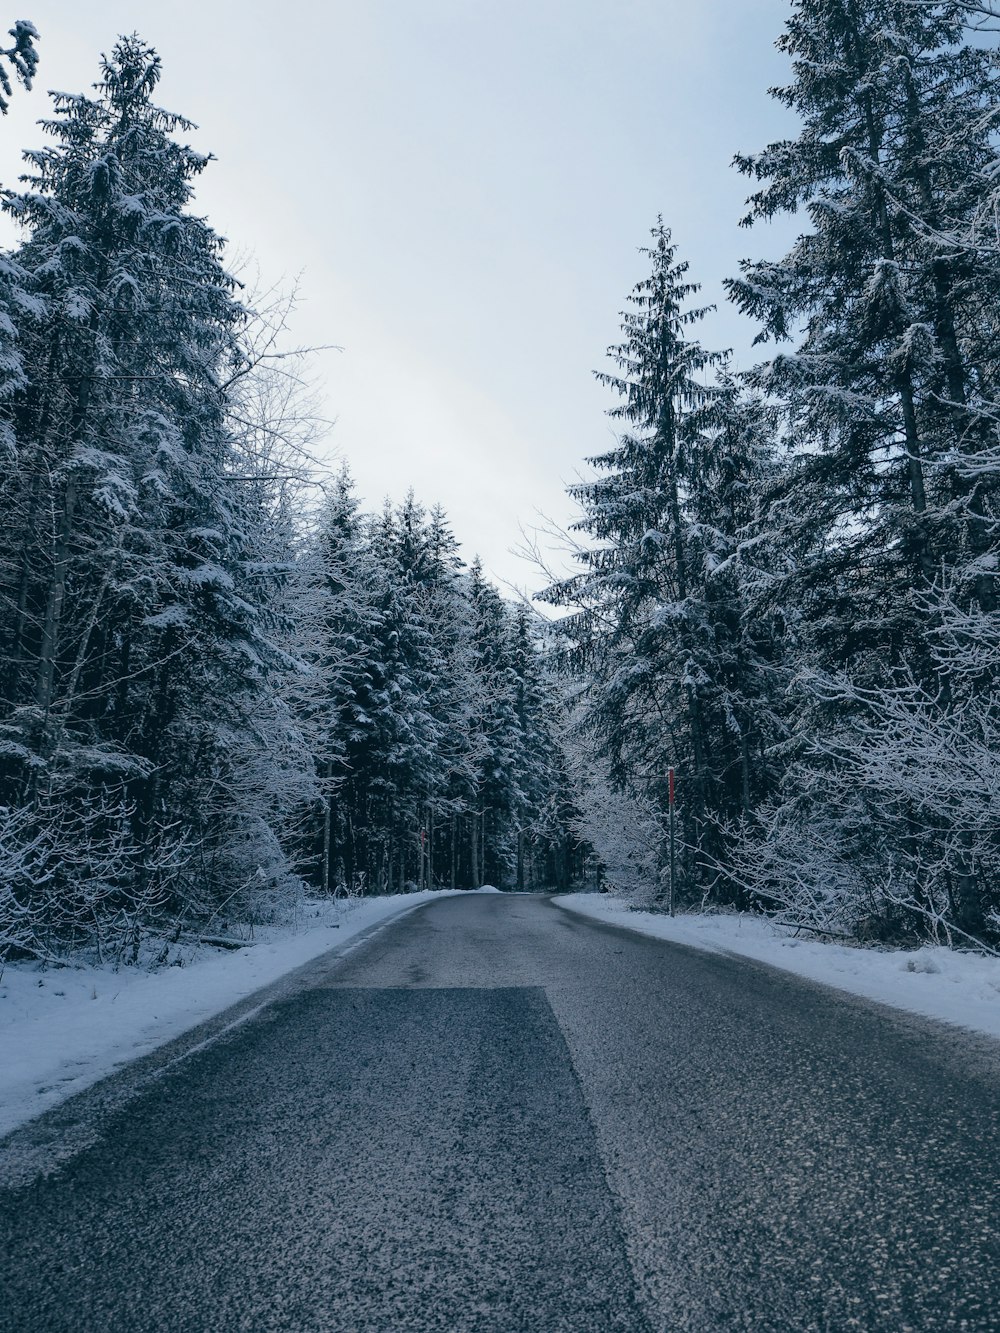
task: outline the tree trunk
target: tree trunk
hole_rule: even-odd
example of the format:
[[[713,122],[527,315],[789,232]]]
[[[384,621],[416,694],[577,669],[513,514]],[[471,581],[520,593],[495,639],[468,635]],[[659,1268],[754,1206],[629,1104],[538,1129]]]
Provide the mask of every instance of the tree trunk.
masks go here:
[[[480,816],[474,810],[471,814],[470,843],[472,888],[478,888],[481,884],[479,869],[479,842]]]
[[[52,704],[58,636],[65,595],[69,558],[69,551],[77,494],[76,479],[71,476],[67,483],[62,515],[56,540],[53,570],[43,623],[36,683],[36,703],[47,717]]]
[[[331,830],[332,806],[330,788],[332,776],[332,762],[328,761],[325,772],[323,835],[322,878],[322,891],[325,897],[330,895]]]
[[[480,815],[480,868],[478,878],[479,885],[482,886],[486,881],[486,813],[485,808]]]

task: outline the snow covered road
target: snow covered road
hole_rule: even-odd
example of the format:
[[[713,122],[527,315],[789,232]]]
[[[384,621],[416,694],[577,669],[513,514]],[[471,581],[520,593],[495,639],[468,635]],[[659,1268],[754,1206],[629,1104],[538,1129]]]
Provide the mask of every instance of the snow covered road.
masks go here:
[[[117,1099],[75,1099],[8,1141],[8,1160],[89,1119],[78,1149],[47,1176],[0,1193],[0,1329],[16,1331],[217,1329],[554,1331],[671,1330],[993,1329],[1000,1302],[997,1223],[1000,1050],[995,1043],[851,998],[758,963],[689,949],[581,918],[538,896],[469,895],[431,903],[379,932],[344,959],[319,959],[268,1003]]]

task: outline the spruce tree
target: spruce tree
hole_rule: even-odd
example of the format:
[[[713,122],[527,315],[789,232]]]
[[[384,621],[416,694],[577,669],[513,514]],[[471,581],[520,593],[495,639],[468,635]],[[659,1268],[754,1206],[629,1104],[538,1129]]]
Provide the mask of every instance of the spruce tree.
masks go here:
[[[799,612],[797,679],[812,682],[789,722],[801,739],[768,834],[772,845],[824,847],[824,865],[850,847],[855,868],[838,879],[854,885],[852,910],[872,918],[882,903],[887,930],[933,905],[966,930],[981,930],[990,892],[972,851],[914,797],[912,785],[891,800],[883,780],[844,813],[839,836],[835,809],[824,807],[823,791],[861,790],[884,758],[887,730],[899,745],[917,729],[899,726],[898,704],[907,698],[931,735],[958,722],[964,691],[942,644],[956,616],[981,627],[995,615],[997,479],[994,448],[998,362],[994,330],[1000,254],[983,240],[982,221],[996,170],[997,53],[963,39],[967,5],[896,0],[797,0],[779,45],[793,58],[793,82],[774,94],[802,118],[801,134],[736,162],[759,182],[746,222],[801,210],[809,225],[783,262],[746,262],[730,293],[763,327],[760,339],[792,342],[754,373],[755,383],[782,406],[784,431],[796,454],[772,495],[786,561],[778,599]],[[916,760],[902,748],[892,769],[907,773]],[[877,840],[865,820],[875,808],[881,811]],[[902,877],[891,901],[877,886]],[[916,853],[928,840],[950,855]]]
[[[0,406],[18,449],[3,490],[2,538],[3,801],[16,807],[75,809],[95,844],[113,836],[129,847],[107,899],[136,909],[205,912],[257,875],[246,834],[250,794],[239,781],[286,659],[274,642],[286,632],[277,597],[282,575],[257,559],[264,508],[237,477],[227,424],[226,381],[245,360],[240,339],[246,316],[222,262],[222,242],[190,208],[194,184],[208,160],[175,139],[189,124],[154,104],[160,59],[137,38],[126,38],[104,62],[95,97],[55,94],[49,146],[28,154],[27,190],[5,195],[4,208],[26,231],[15,256],[24,385]],[[59,865],[55,851],[52,884],[62,884],[66,919],[79,920],[74,901],[88,894],[86,860]]]
[[[813,568],[812,588],[848,661],[873,640],[881,658],[907,658],[920,638],[913,601],[933,584],[937,567],[961,549],[982,555],[990,543],[991,481],[965,479],[957,461],[986,447],[992,437],[996,349],[984,343],[984,318],[1000,290],[1000,264],[972,252],[965,241],[995,160],[994,136],[999,110],[996,53],[963,43],[960,5],[913,5],[901,0],[798,0],[779,45],[793,58],[794,82],[774,95],[803,118],[802,133],[736,162],[764,185],[752,198],[748,222],[802,209],[812,224],[783,262],[747,262],[729,288],[738,305],[763,323],[762,338],[796,341],[793,354],[778,353],[757,375],[758,383],[787,404],[789,433],[803,448],[796,482],[814,525],[830,535],[829,560]],[[852,634],[850,610],[861,594],[869,606]],[[980,579],[974,592],[986,606],[995,600],[989,580]]]
[[[476,683],[476,704],[473,720],[473,749],[477,757],[477,776],[474,803],[469,822],[469,851],[473,884],[507,885],[516,871],[516,830],[523,800],[519,767],[520,731],[517,710],[518,682],[516,676],[509,612],[498,592],[485,576],[478,558],[471,567],[468,591]]]
[[[653,245],[643,252],[651,262],[651,274],[634,288],[622,326],[624,341],[608,350],[617,369],[596,377],[622,399],[608,414],[628,425],[614,449],[589,460],[601,475],[570,490],[585,512],[575,526],[592,540],[579,556],[586,569],[543,594],[552,602],[577,608],[560,625],[575,644],[575,664],[592,676],[586,721],[610,767],[611,779],[665,804],[668,767],[682,772],[687,870],[691,878],[706,876],[719,755],[712,753],[710,706],[716,668],[714,631],[706,616],[703,538],[692,508],[703,475],[702,440],[720,391],[709,382],[709,371],[723,364],[722,354],[706,352],[687,332],[707,312],[687,305],[696,291],[661,219],[653,232]]]
[[[11,74],[29,91],[37,69],[39,57],[34,44],[39,40],[38,31],[30,21],[18,19],[8,33],[14,40],[12,47],[0,49],[0,114],[7,114],[12,93]]]

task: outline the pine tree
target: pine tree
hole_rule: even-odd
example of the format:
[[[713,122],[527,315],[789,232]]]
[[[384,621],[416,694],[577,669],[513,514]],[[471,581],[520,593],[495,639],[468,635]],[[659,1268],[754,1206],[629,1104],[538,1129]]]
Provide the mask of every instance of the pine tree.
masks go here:
[[[15,39],[11,47],[0,50],[0,114],[7,115],[12,92],[11,71],[24,87],[30,91],[40,58],[34,44],[39,38],[38,31],[30,21],[19,19],[9,31],[9,35]]]
[[[629,425],[614,449],[590,461],[602,475],[571,490],[585,512],[576,526],[594,540],[580,555],[586,571],[548,590],[548,600],[578,608],[560,626],[575,644],[575,663],[592,677],[586,724],[596,738],[613,780],[665,807],[667,769],[675,766],[682,775],[684,833],[688,878],[708,880],[718,853],[718,824],[727,815],[726,789],[735,788],[735,802],[744,797],[749,759],[749,727],[741,737],[739,713],[746,725],[750,710],[735,702],[735,684],[724,676],[740,663],[739,650],[723,641],[742,634],[742,614],[737,598],[726,605],[719,547],[734,542],[735,495],[748,481],[738,470],[750,458],[735,429],[720,427],[724,407],[734,397],[708,381],[710,370],[723,366],[723,356],[705,351],[686,331],[706,313],[686,306],[696,292],[661,220],[653,234],[650,276],[636,287],[623,320],[624,341],[609,351],[618,371],[597,376],[623,400],[609,414]]]
[[[990,499],[984,479],[970,485],[955,467],[956,458],[983,449],[992,438],[995,350],[983,347],[983,318],[996,301],[1000,265],[984,262],[963,243],[995,160],[993,140],[999,110],[996,53],[962,43],[960,7],[951,3],[916,6],[896,0],[798,0],[779,45],[793,58],[795,81],[774,94],[803,117],[799,138],[771,145],[758,155],[736,158],[740,169],[766,183],[753,197],[747,222],[804,208],[812,226],[781,263],[748,262],[729,289],[740,306],[764,324],[763,338],[791,339],[804,330],[793,355],[777,354],[757,379],[788,404],[789,434],[806,446],[796,481],[815,526],[835,535],[826,567],[815,567],[812,587],[843,641],[846,661],[876,635],[881,658],[912,655],[920,628],[913,625],[912,594],[932,585],[938,565],[962,546],[979,555],[989,544]],[[871,612],[851,635],[846,623],[860,590],[851,570],[863,570]],[[980,579],[976,593],[986,606],[994,600],[990,582]]]
[[[517,709],[518,682],[516,677],[509,615],[506,604],[485,576],[478,558],[471,567],[468,592],[476,683],[476,705],[473,720],[473,748],[478,760],[474,805],[470,813],[470,858],[473,884],[507,885],[516,871],[516,831],[523,799],[519,784],[521,776],[518,768],[520,731]]]
[[[378,652],[383,621],[379,600],[378,570],[368,551],[366,528],[348,468],[344,466],[330,484],[316,527],[300,556],[297,619],[302,641],[300,651],[310,670],[296,683],[295,706],[306,733],[321,790],[318,828],[314,822],[306,837],[319,864],[318,886],[326,893],[363,888],[372,872],[364,844],[368,806],[365,783],[373,760],[374,741],[373,693],[379,672]]]
[[[534,640],[483,575],[478,562],[466,572],[446,517],[438,507],[427,513],[411,494],[398,508],[387,505],[376,519],[359,514],[348,474],[340,473],[301,565],[312,609],[303,614],[310,671],[297,696],[326,798],[322,829],[314,821],[310,838],[314,851],[322,844],[320,881],[327,890],[339,885],[380,891],[418,887],[549,882],[562,856],[564,885],[574,868],[566,849],[569,783],[557,738],[560,725]]]
[[[774,94],[803,118],[801,135],[736,162],[761,183],[746,222],[802,209],[811,225],[781,263],[748,262],[729,289],[740,306],[763,323],[761,338],[794,341],[792,353],[779,353],[754,376],[759,387],[782,403],[785,433],[798,453],[772,495],[787,559],[779,600],[799,611],[798,678],[812,681],[789,722],[801,739],[766,834],[779,862],[809,843],[826,866],[848,851],[844,911],[872,915],[881,902],[888,922],[902,919],[893,902],[932,903],[966,930],[981,930],[989,891],[971,849],[907,790],[890,799],[891,784],[863,785],[884,761],[887,729],[903,744],[897,705],[907,698],[934,735],[961,711],[961,692],[941,640],[955,612],[982,626],[997,606],[995,578],[997,350],[994,325],[1000,261],[996,247],[982,244],[981,224],[996,168],[997,53],[963,40],[964,4],[881,0],[797,0],[780,45],[793,59],[793,83]],[[863,794],[842,804],[841,825],[821,793],[846,788]],[[883,886],[898,878],[905,864],[910,885],[889,900]],[[954,850],[948,861],[918,852],[928,840]],[[909,772],[913,756],[899,749],[894,769]],[[881,810],[877,840],[869,820]]]
[[[5,402],[26,387],[23,365],[17,347],[16,308],[18,297],[22,295],[23,273],[9,255],[0,253],[0,402]],[[24,87],[30,91],[38,62],[38,54],[34,46],[39,34],[32,23],[19,19],[9,33],[14,39],[13,47],[0,51],[0,114],[7,115],[12,88],[10,73],[5,66],[5,61]],[[0,461],[13,456],[15,449],[15,438],[9,421],[0,419]]]
[[[512,809],[513,831],[516,838],[516,886],[520,891],[537,885],[553,886],[565,892],[582,871],[582,864],[587,852],[583,840],[574,836],[573,829],[577,821],[576,794],[563,744],[567,723],[563,701],[555,681],[546,673],[543,654],[548,653],[548,628],[522,604],[514,609],[510,624],[511,662],[517,730],[515,734],[517,787]]]
[[[129,911],[206,911],[240,889],[239,863],[255,882],[259,865],[247,867],[247,822],[267,824],[241,780],[260,725],[287,660],[273,641],[285,631],[277,594],[283,575],[256,559],[266,510],[236,475],[227,422],[226,379],[244,360],[239,337],[247,318],[222,263],[222,241],[187,207],[206,159],[175,140],[188,123],[153,104],[161,66],[155,52],[129,37],[104,61],[96,98],[55,94],[55,117],[45,124],[53,144],[29,155],[28,191],[5,195],[4,207],[27,231],[16,256],[21,350],[27,384],[1,405],[18,450],[3,492],[2,614],[5,696],[2,706],[3,801],[14,807],[75,809],[96,843],[114,838],[131,849],[106,897]],[[66,920],[80,919],[74,901],[89,894],[85,859],[60,865],[55,851],[50,883],[61,884]]]
[[[473,638],[465,565],[444,511],[438,505],[430,510],[425,529],[425,549],[420,593],[433,643],[435,667],[431,708],[439,724],[437,760],[438,784],[428,798],[424,831],[424,882],[427,888],[436,873],[441,884],[456,888],[459,874],[461,818],[474,801],[477,763],[474,717],[478,699]]]
[[[773,494],[785,477],[777,452],[777,413],[774,406],[747,392],[739,381],[724,372],[717,379],[713,401],[703,416],[694,453],[698,467],[691,480],[687,507],[698,557],[696,601],[702,625],[704,686],[701,690],[709,772],[708,799],[715,821],[726,827],[746,817],[773,789],[777,774],[768,753],[785,732],[783,697],[788,682],[788,617],[775,592],[776,577],[786,566],[786,555],[777,548],[773,534]],[[725,874],[725,851],[716,852],[718,866]]]

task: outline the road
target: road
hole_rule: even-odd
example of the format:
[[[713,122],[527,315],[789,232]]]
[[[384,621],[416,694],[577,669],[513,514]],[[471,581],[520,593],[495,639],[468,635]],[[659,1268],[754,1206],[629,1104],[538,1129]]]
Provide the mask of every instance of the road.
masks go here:
[[[170,1059],[118,1095],[69,1103],[53,1122],[79,1142],[52,1171],[0,1192],[0,1328],[18,1333],[269,1330],[585,1333],[700,1330],[1000,1330],[1000,1046],[813,985],[766,966],[686,949],[574,916],[542,896],[472,895],[439,900],[382,930],[350,955],[315,962],[244,1021]]]

